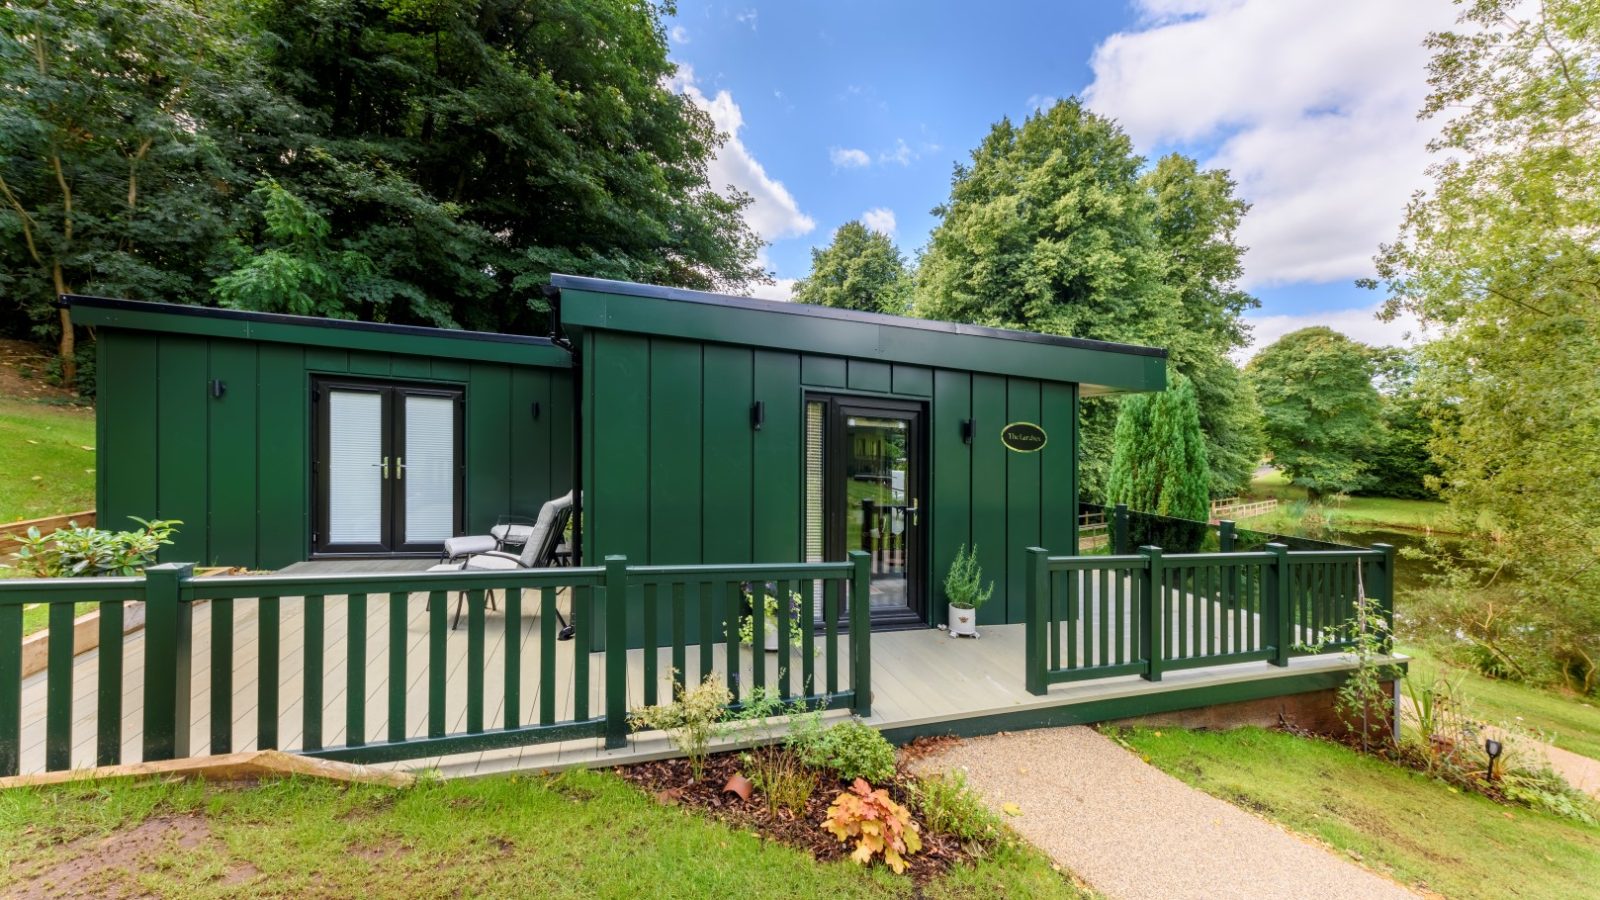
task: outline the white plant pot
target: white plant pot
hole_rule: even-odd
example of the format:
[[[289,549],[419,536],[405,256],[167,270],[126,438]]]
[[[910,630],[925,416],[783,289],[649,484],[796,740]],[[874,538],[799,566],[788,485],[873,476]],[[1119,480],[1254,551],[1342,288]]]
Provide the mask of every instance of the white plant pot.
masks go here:
[[[779,650],[779,638],[776,626],[770,623],[765,623],[764,628],[764,647],[766,651],[773,652]]]
[[[977,611],[973,609],[962,609],[952,606],[948,608],[948,631],[953,636],[961,636],[972,637],[976,636],[976,619]]]

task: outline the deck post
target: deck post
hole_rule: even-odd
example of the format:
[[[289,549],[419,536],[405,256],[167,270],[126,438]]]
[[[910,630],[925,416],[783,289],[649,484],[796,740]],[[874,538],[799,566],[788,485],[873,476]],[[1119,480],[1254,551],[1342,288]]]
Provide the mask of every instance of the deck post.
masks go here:
[[[1382,554],[1382,559],[1377,563],[1378,573],[1376,583],[1370,590],[1379,607],[1379,612],[1387,626],[1383,650],[1387,653],[1392,651],[1394,614],[1394,593],[1395,567],[1397,552],[1395,546],[1384,543],[1376,543],[1371,548]]]
[[[1140,570],[1144,600],[1141,611],[1143,646],[1147,669],[1143,676],[1146,680],[1154,682],[1162,679],[1167,623],[1164,612],[1164,600],[1162,548],[1148,545],[1140,548],[1140,554],[1146,558],[1144,567]]]
[[[870,593],[871,555],[859,549],[847,552],[853,567],[849,607],[850,626],[849,630],[851,673],[854,697],[853,712],[860,718],[870,717],[872,698],[870,644],[871,622]]]
[[[1048,550],[1038,547],[1028,547],[1026,551],[1025,636],[1025,685],[1029,693],[1042,696],[1049,690],[1046,675],[1049,627],[1047,611],[1049,607],[1050,594]]]
[[[623,555],[607,555],[605,559],[605,672],[605,747],[612,750],[626,745],[627,728],[627,647],[626,630],[628,611],[627,594],[628,586],[627,557]]]
[[[1269,633],[1273,636],[1274,653],[1270,661],[1275,666],[1283,667],[1288,665],[1290,656],[1291,594],[1288,547],[1280,543],[1268,543],[1265,548],[1274,555],[1271,566],[1267,568],[1266,608],[1272,612],[1269,618]]]
[[[144,674],[142,760],[146,762],[186,758],[190,755],[192,638],[192,607],[184,595],[185,583],[193,576],[193,563],[168,563],[149,567],[145,571],[145,670]]]
[[[1127,553],[1130,541],[1129,530],[1129,511],[1126,504],[1119,503],[1114,506],[1111,534],[1112,546],[1109,552],[1118,555]]]
[[[1222,600],[1225,606],[1232,607],[1235,601],[1237,570],[1235,566],[1222,566]],[[1219,551],[1223,553],[1231,553],[1235,551],[1236,543],[1236,523],[1231,520],[1220,520],[1219,525]]]

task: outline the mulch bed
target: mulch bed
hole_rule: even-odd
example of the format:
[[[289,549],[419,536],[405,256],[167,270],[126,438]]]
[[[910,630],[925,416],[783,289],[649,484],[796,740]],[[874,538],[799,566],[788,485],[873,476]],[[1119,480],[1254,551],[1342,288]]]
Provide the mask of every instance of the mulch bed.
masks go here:
[[[730,777],[742,771],[738,753],[720,753],[708,757],[701,781],[692,780],[690,767],[686,759],[672,759],[617,767],[617,774],[655,796],[660,802],[693,808],[736,828],[749,829],[767,839],[805,850],[821,861],[847,860],[853,845],[841,842],[820,827],[835,796],[849,785],[821,773],[818,788],[809,799],[803,814],[796,815],[783,808],[772,814],[758,791],[748,801],[723,789]],[[975,854],[959,838],[931,832],[922,825],[922,851],[907,858],[907,875],[920,885],[937,878],[953,866],[975,859]],[[908,787],[913,778],[907,771],[907,764],[959,741],[955,738],[920,739],[902,749],[894,781],[872,786],[886,788],[895,801],[908,806],[921,825],[915,806],[910,802]]]

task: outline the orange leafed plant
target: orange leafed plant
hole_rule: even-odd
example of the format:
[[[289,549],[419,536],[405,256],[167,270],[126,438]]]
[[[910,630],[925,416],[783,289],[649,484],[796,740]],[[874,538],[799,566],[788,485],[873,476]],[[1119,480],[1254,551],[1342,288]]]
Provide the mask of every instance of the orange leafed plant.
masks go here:
[[[891,799],[885,789],[873,789],[864,779],[856,778],[850,790],[840,792],[831,805],[822,827],[836,836],[842,844],[855,837],[856,845],[851,857],[856,863],[867,864],[880,852],[886,864],[897,874],[903,874],[907,866],[905,858],[920,851],[921,841],[918,827],[907,808]]]

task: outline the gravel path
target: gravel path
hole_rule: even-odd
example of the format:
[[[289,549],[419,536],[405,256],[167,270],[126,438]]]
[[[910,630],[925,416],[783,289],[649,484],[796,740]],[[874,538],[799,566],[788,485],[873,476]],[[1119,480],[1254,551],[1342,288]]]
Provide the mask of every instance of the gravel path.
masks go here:
[[[1021,816],[1003,816],[1019,833],[1106,896],[1122,900],[1198,898],[1349,898],[1357,900],[1416,897],[1404,888],[1291,833],[1166,775],[1090,728],[1072,727],[992,735],[963,742],[917,763],[921,772],[965,768],[970,783],[998,811],[1011,802],[1021,809]]]

